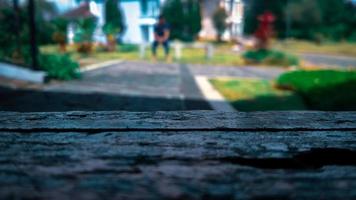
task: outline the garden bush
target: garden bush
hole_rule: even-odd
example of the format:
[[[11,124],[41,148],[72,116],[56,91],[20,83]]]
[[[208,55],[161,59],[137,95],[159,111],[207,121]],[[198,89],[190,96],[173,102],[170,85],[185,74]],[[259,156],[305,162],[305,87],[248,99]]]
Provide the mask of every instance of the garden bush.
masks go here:
[[[292,89],[301,95],[309,109],[316,110],[337,111],[356,110],[356,71],[321,70],[309,71],[300,70],[286,73],[281,75],[277,80],[278,87]]]
[[[49,78],[51,78],[63,80],[69,80],[74,78],[78,78],[80,76],[79,69],[79,64],[71,59],[68,54],[41,54],[39,57],[39,61],[41,69],[42,69],[48,73]]]
[[[77,44],[78,45],[77,50],[79,53],[88,54],[92,52],[93,46],[92,41],[93,43],[93,37],[97,24],[97,18],[93,17],[90,18],[80,19],[77,21],[78,29],[76,33],[75,32],[74,40]]]
[[[299,58],[293,55],[288,54],[280,51],[273,50],[269,50],[261,49],[262,50],[248,51],[243,54],[244,59],[249,63],[255,63],[268,65],[281,66],[298,66],[299,64]]]

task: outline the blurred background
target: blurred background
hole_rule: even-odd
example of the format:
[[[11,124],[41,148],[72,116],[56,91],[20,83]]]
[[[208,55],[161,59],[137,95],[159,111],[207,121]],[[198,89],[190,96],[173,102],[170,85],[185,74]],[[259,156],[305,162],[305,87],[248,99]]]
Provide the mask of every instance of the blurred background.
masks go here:
[[[169,110],[200,110],[247,111],[288,110],[311,110],[344,111],[356,110],[356,1],[352,0],[0,0],[0,111],[25,111],[112,110],[146,111]],[[163,16],[169,35],[169,54],[165,55],[163,48],[159,45],[157,58],[152,55],[152,44],[157,38],[155,34],[159,16]]]

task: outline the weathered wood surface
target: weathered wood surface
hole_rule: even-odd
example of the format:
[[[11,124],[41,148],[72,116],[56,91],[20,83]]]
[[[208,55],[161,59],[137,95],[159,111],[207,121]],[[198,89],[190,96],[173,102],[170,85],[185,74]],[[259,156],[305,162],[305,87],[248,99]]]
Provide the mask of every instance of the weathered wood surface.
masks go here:
[[[29,113],[8,113],[2,112],[0,116],[0,199],[192,199],[356,199],[356,138],[355,113],[322,113],[317,112],[251,113],[177,112],[138,113],[110,112]]]
[[[254,112],[250,113],[238,112],[232,112],[230,113],[209,111],[167,112],[86,112],[76,111],[74,112],[33,113],[0,112],[0,130],[31,130],[36,129],[59,130],[125,130],[195,130],[286,130],[347,130],[356,130],[356,112]]]

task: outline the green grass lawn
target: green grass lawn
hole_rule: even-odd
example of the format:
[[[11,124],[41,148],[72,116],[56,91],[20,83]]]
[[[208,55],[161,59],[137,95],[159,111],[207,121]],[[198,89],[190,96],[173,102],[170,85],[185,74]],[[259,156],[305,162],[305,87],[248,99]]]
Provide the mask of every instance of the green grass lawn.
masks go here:
[[[277,84],[282,88],[290,89],[301,95],[309,109],[316,110],[339,111],[346,110],[344,111],[352,110],[356,110],[356,71],[346,71],[324,70],[305,71],[301,70],[299,71],[294,71],[283,74],[277,80]]]
[[[345,56],[356,57],[356,43],[344,42],[327,42],[320,44],[314,43],[314,42],[298,40],[287,40],[285,41],[277,41],[273,43],[272,47],[278,50],[286,51],[292,53],[315,53],[319,54],[340,55]]]
[[[255,111],[278,110],[313,110],[336,111],[356,111],[356,71],[317,70],[311,71],[301,71],[293,71],[283,74],[275,81],[270,81],[258,79],[212,79],[211,82],[218,91],[239,111]]]
[[[241,66],[245,64],[240,54],[235,53],[230,50],[230,45],[217,45],[215,49],[214,55],[212,59],[206,59],[204,49],[200,48],[184,48],[182,52],[182,58],[178,60],[172,59],[173,61],[186,63],[197,64],[223,65],[236,66]],[[92,64],[108,60],[116,59],[133,60],[142,60],[139,56],[139,51],[138,47],[134,48],[127,49],[127,45],[119,45],[118,48],[120,50],[113,52],[109,52],[101,51],[94,49],[94,51],[87,55],[76,52],[75,46],[68,46],[67,52],[74,60],[78,61],[81,66]],[[47,46],[43,46],[40,48],[42,53],[58,53],[58,47],[54,45],[49,45]],[[143,60],[149,61],[153,59],[152,58],[150,47],[147,47]],[[158,50],[158,61],[165,62],[163,50],[160,47]],[[173,57],[175,49],[171,48],[171,57]]]
[[[215,47],[214,51],[214,55],[211,59],[207,59],[205,56],[205,50],[201,48],[184,48],[182,52],[182,57],[179,61],[184,63],[199,64],[203,64],[229,66],[241,66],[245,65],[245,63],[241,55],[235,52],[233,52],[226,46],[220,45]]]
[[[229,101],[230,101],[233,107],[240,111],[256,111],[279,110],[306,110],[301,97],[293,92],[289,91],[285,91],[279,90],[274,87],[272,81],[257,79],[251,79],[242,78],[238,79],[214,79],[210,80],[214,87]]]
[[[219,44],[215,44],[214,51],[214,56],[210,59],[205,58],[205,50],[202,48],[183,48],[182,53],[182,58],[178,60],[172,59],[173,61],[194,64],[203,64],[229,66],[243,66],[247,64],[274,66],[285,66],[298,65],[298,58],[292,55],[296,53],[317,53],[341,55],[356,56],[356,43],[327,43],[320,45],[311,42],[295,40],[289,40],[285,41],[278,41],[273,43],[272,48],[275,50],[269,51],[271,53],[263,59],[263,62],[257,63],[250,63],[250,61],[244,59],[242,54],[234,52],[231,49],[233,44],[229,43]],[[75,46],[68,46],[68,54],[75,60],[79,62],[80,66],[83,66],[100,62],[113,59],[136,60],[141,60],[139,56],[139,48],[135,45],[123,44],[125,45],[118,45],[118,51],[112,52],[103,51],[99,48],[94,49],[94,51],[87,55],[76,52]],[[48,53],[58,53],[60,49],[55,45],[49,45],[40,47],[41,52]],[[146,54],[142,60],[151,61],[152,56],[151,55],[150,47],[146,47]],[[159,56],[159,61],[164,61],[162,48],[158,50]],[[173,59],[175,49],[171,48],[171,56]],[[252,56],[252,58],[258,57],[260,54],[253,55],[249,52]]]
[[[83,54],[79,53],[76,51],[76,47],[72,45],[67,47],[67,52],[65,53],[69,54],[71,58],[79,63],[81,67],[92,64],[99,63],[104,61],[116,59],[133,60],[138,60],[139,58],[138,50],[134,49],[127,51],[121,51],[119,46],[119,51],[111,52],[99,51],[101,50],[94,49],[92,53],[88,54]],[[42,53],[56,53],[56,55],[59,51],[58,46],[54,45],[48,45],[46,46],[42,46],[40,49]]]

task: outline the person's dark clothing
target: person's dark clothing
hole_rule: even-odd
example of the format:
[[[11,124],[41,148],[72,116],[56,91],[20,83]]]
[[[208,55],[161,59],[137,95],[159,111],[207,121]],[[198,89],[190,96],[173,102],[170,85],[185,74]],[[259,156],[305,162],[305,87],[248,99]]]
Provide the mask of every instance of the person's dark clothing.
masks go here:
[[[168,55],[169,53],[169,43],[168,39],[161,43],[155,40],[152,45],[152,51],[153,55],[156,55],[157,49],[157,48],[160,44],[162,45],[164,49],[165,55]],[[169,31],[170,29],[169,25],[167,23],[161,24],[156,24],[154,28],[154,33],[160,37],[163,37],[165,33],[165,31]]]
[[[168,55],[170,50],[169,47],[169,41],[167,40],[162,43],[161,44],[162,45],[164,49],[165,55]],[[153,55],[156,55],[157,51],[157,48],[160,44],[158,41],[154,41],[152,47],[152,51]]]
[[[155,25],[154,28],[154,33],[161,37],[164,36],[165,31],[169,31],[170,29],[169,25],[167,23],[159,24],[159,23]]]

